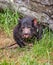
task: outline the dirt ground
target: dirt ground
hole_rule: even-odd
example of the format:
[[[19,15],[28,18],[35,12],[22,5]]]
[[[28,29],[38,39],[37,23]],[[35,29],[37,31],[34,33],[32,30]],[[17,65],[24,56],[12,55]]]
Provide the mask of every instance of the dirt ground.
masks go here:
[[[8,48],[8,46],[9,46],[15,43],[14,38],[13,40],[13,35],[12,33],[9,37],[4,31],[0,31],[0,61],[4,60],[5,59],[9,61],[9,60],[13,60],[12,61],[16,60],[16,52],[15,54],[16,50],[17,49],[13,49],[19,46],[16,44]],[[6,49],[1,49],[1,48],[5,48]]]
[[[0,48],[6,47],[12,45],[12,44],[16,43],[13,38],[13,32],[9,37],[4,31],[0,31]],[[17,44],[15,44],[15,45],[16,45]]]

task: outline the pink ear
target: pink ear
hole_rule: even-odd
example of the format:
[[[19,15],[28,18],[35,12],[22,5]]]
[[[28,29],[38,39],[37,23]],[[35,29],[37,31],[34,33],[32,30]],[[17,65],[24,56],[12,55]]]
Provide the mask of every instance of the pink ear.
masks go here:
[[[37,25],[37,19],[35,18],[33,22],[34,22],[34,25]]]

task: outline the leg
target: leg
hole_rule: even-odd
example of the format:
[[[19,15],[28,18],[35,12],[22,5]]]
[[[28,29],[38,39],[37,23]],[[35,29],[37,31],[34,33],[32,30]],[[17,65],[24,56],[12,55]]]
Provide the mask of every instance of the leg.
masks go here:
[[[19,46],[20,47],[24,47],[25,45],[22,39],[14,37],[14,38],[16,42]]]

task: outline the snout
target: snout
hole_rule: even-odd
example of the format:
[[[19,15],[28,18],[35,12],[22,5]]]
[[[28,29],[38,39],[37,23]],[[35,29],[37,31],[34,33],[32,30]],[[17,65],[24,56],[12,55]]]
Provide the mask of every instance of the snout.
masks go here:
[[[30,30],[31,29],[26,28],[24,29],[23,30],[23,38],[29,38],[31,33]]]

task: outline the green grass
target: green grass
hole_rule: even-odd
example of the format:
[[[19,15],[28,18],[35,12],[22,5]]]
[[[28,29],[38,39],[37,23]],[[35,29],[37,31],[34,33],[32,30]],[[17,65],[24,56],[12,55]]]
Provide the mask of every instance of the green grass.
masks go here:
[[[23,63],[21,65],[52,65],[51,60],[53,61],[53,59],[51,59],[51,57],[53,58],[50,54],[51,52],[53,52],[53,37],[51,37],[53,35],[51,32],[50,33],[49,32],[45,34],[45,36],[43,37],[43,39],[40,40],[39,42],[37,42],[35,41],[35,43],[34,46],[31,48],[29,52],[28,52],[25,50],[25,53],[24,56],[22,57],[21,62]],[[43,63],[41,63],[43,61]],[[52,34],[52,35],[51,34]],[[51,36],[50,35],[51,35]],[[42,60],[41,60],[42,59]],[[47,60],[47,61],[46,60]],[[40,61],[40,62],[39,62]]]
[[[52,55],[53,54],[53,32],[52,32],[50,30],[48,31],[48,29],[46,28],[45,31],[43,33],[44,34],[43,38],[39,42],[35,40],[35,43],[34,44],[33,47],[29,47],[27,46],[25,48],[17,48],[17,49],[13,49],[11,51],[12,57],[14,54],[16,59],[17,58],[17,60],[15,61],[13,59],[12,61],[8,61],[4,58],[3,61],[0,62],[0,65],[53,65],[53,55]],[[12,29],[19,22],[17,20],[18,17],[19,17],[19,14],[17,12],[15,13],[10,11],[10,10],[5,10],[4,13],[0,13],[0,27],[1,29],[4,29],[5,32],[7,32],[8,35],[9,33]],[[12,59],[10,58],[10,60]],[[7,50],[8,51],[8,50]],[[0,51],[1,52],[1,51]],[[52,54],[51,53],[52,53]],[[8,58],[9,59],[9,58]],[[5,60],[4,60],[5,59]]]
[[[13,63],[12,61],[11,63],[4,60],[1,64],[0,62],[0,65],[15,65],[14,61]]]
[[[9,34],[11,30],[18,22],[19,13],[15,12],[17,13],[10,11],[12,10],[6,9],[2,12],[4,13],[0,13],[0,30],[1,28],[6,32],[9,36]]]

